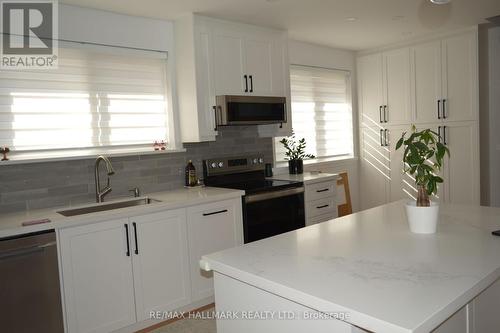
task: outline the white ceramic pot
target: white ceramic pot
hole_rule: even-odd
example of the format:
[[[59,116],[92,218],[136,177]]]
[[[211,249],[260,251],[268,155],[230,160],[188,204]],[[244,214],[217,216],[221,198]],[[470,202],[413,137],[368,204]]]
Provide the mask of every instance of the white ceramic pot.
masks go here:
[[[413,233],[426,234],[432,234],[436,232],[438,220],[439,211],[439,207],[438,203],[431,202],[431,206],[427,207],[417,207],[415,201],[406,203],[406,212],[410,229]]]

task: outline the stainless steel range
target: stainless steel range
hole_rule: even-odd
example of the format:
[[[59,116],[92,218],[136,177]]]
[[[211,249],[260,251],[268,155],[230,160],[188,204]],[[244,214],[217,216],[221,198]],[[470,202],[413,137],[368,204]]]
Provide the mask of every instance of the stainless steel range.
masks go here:
[[[204,183],[208,186],[228,188],[244,190],[246,194],[243,198],[244,241],[247,243],[297,229],[305,226],[304,201],[304,188],[301,182],[274,180],[265,179],[265,166],[263,156],[248,156],[244,157],[219,158],[203,160]]]

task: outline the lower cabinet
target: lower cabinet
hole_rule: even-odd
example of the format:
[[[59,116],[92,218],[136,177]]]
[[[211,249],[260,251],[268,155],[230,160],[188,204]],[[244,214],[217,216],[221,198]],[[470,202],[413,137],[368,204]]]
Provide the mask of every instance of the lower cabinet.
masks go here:
[[[241,198],[192,207],[170,210],[139,216],[109,221],[103,221],[59,230],[59,237],[62,278],[67,333],[110,332],[149,319],[150,311],[172,311],[213,295],[213,282],[211,277],[204,276],[199,269],[199,261],[202,255],[232,247],[243,243]]]
[[[67,328],[68,332],[109,332],[136,323],[136,309],[134,299],[134,281],[130,248],[126,239],[130,236],[128,219],[121,219],[74,227],[60,230],[60,243],[61,265],[63,281],[63,289]]]
[[[200,270],[199,261],[203,255],[223,250],[243,244],[242,216],[241,207],[241,200],[237,199],[201,205],[187,208],[188,224],[188,232],[192,296],[192,301],[197,301],[212,296],[214,292],[213,287],[213,273]]]
[[[336,218],[338,216],[337,207],[337,200],[336,191],[337,187],[336,183],[336,179],[331,180],[320,181],[313,183],[305,183],[305,199],[304,197],[305,204],[306,226],[326,221]]]
[[[186,217],[185,208],[148,215],[130,218],[132,222],[131,236],[132,256],[134,278],[135,300],[137,315],[137,322],[148,319],[151,311],[163,311],[172,310],[190,303],[190,291],[188,260],[188,249],[186,227]]]

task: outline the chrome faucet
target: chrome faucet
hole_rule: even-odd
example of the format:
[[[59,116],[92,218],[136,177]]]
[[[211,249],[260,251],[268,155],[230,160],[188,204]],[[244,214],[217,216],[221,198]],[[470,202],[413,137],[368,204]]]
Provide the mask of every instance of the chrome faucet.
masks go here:
[[[111,187],[110,186],[110,180],[109,176],[113,175],[114,174],[114,170],[110,161],[107,157],[101,155],[99,156],[98,156],[95,162],[94,173],[95,171],[95,176],[96,198],[96,202],[99,203],[103,202],[103,199],[105,195],[112,191]],[[101,161],[104,161],[106,165],[107,173],[108,177],[107,180],[107,184],[105,188],[101,189],[100,183],[99,170],[99,166]]]

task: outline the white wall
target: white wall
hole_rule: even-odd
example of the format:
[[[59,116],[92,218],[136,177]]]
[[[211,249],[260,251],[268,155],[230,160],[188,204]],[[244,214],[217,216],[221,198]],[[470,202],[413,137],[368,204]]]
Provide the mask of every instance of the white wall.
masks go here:
[[[291,40],[289,42],[289,58],[291,64],[300,65],[314,66],[334,69],[347,70],[351,72],[351,84],[353,117],[353,132],[355,155],[358,156],[358,137],[357,130],[358,126],[357,103],[355,53],[351,51],[336,49],[308,43]],[[359,210],[360,204],[359,187],[358,158],[345,160],[333,161],[311,164],[304,164],[305,171],[318,171],[335,173],[347,171],[349,178],[351,197],[354,212]],[[278,169],[276,173],[287,172],[287,169]]]
[[[171,51],[173,44],[173,23],[169,21],[125,15],[99,10],[62,4],[59,4],[59,39],[67,40],[88,42],[100,44],[161,51]]]
[[[500,107],[500,27],[485,26],[480,28],[479,35],[480,105],[480,119],[481,175],[481,204],[500,207]]]

